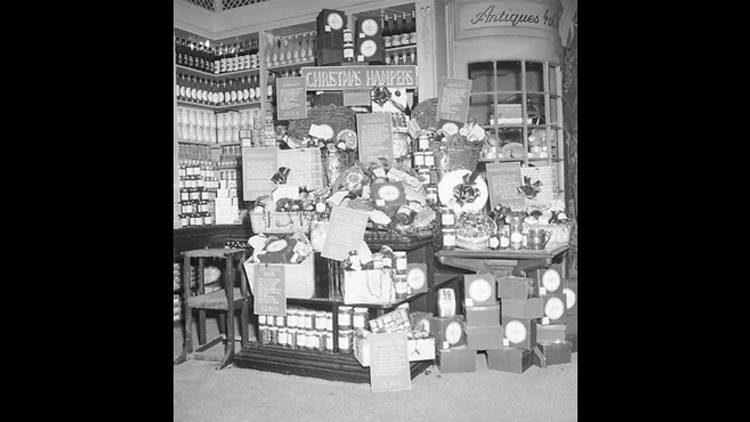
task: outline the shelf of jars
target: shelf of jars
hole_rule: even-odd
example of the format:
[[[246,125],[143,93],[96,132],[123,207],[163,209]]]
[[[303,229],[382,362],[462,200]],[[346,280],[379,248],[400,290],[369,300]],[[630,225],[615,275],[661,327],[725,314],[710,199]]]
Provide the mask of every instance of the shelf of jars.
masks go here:
[[[315,66],[315,60],[308,60],[306,61],[298,62],[285,64],[281,64],[267,67],[267,70],[276,73],[283,71],[291,70],[299,68],[306,66]]]
[[[181,106],[195,107],[204,109],[213,110],[230,110],[234,108],[238,108],[251,107],[260,105],[260,101],[253,101],[241,103],[232,104],[224,105],[215,105],[196,103],[182,100],[178,100],[177,104]]]

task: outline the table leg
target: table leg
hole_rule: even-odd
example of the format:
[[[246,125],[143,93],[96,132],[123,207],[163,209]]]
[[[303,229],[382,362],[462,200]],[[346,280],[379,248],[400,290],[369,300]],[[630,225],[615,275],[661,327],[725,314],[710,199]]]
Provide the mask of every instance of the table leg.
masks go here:
[[[198,340],[198,344],[201,345],[205,344],[207,340],[206,337],[206,310],[198,310],[198,322],[197,326]],[[205,294],[204,283],[204,258],[200,257],[202,258],[198,258],[198,291],[200,295]]]
[[[183,264],[183,304],[185,327],[185,336],[184,340],[183,353],[188,354],[192,352],[192,311],[189,306],[189,299],[191,288],[191,276],[190,278],[191,271],[190,258],[185,256]]]

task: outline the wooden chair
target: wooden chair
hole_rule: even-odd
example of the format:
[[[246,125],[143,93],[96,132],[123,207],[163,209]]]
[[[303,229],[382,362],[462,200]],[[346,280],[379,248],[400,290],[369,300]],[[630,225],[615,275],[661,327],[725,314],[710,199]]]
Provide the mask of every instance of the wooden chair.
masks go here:
[[[232,362],[234,355],[234,312],[241,309],[240,340],[242,347],[248,346],[249,302],[249,293],[245,274],[242,268],[242,264],[246,259],[247,249],[214,248],[193,250],[181,252],[184,260],[183,269],[183,304],[185,327],[185,335],[182,354],[174,361],[175,366],[189,359],[219,361],[217,369],[222,369]],[[223,289],[206,294],[204,288],[204,261],[209,258],[225,259],[225,267],[223,271]],[[206,311],[220,311],[220,325],[226,324],[222,334],[207,342],[205,316]],[[189,287],[191,259],[198,259],[198,294],[191,297],[191,291]],[[193,314],[194,309],[199,311],[198,327],[198,337],[199,347],[193,352],[192,336]],[[222,341],[226,342],[224,357],[218,358],[202,353]],[[234,287],[236,270],[240,275],[240,288]]]

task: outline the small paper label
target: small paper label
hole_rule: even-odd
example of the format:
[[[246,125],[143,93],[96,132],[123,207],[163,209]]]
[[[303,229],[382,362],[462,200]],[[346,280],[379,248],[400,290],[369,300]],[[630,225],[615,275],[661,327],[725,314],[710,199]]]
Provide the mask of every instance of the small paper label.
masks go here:
[[[544,325],[548,325],[550,323],[550,319],[547,317],[543,317],[542,320],[542,324]]]
[[[473,307],[473,299],[470,298],[466,298],[465,301],[465,307]]]
[[[539,290],[539,295],[542,296],[546,295],[547,294],[547,290],[543,287],[540,287]]]
[[[510,345],[510,343],[508,339],[507,338],[503,338],[502,341],[503,346],[505,347],[509,347]]]

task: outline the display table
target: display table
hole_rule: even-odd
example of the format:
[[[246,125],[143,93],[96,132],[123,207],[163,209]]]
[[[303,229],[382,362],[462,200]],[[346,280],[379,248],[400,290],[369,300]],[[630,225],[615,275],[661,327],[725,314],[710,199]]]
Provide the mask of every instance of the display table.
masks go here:
[[[476,272],[507,273],[502,275],[508,275],[521,261],[538,261],[545,267],[549,267],[559,263],[561,275],[564,279],[567,275],[566,266],[567,252],[569,248],[567,244],[548,244],[544,250],[517,250],[507,249],[493,250],[489,249],[476,251],[465,249],[442,250],[436,253],[440,263],[444,265]]]
[[[258,342],[252,342],[235,355],[234,366],[274,372],[356,383],[370,383],[370,370],[359,363],[353,353],[343,353],[339,351],[337,342],[334,342],[334,350],[324,352],[308,349],[296,349],[273,345],[264,345]],[[434,296],[434,289],[453,283],[458,283],[461,277],[451,274],[436,275],[429,291],[415,294],[403,300],[385,305],[360,305],[368,308],[377,315],[381,315],[396,308],[404,303],[414,304],[418,300],[428,296]],[[345,304],[340,300],[314,298],[312,299],[287,299],[287,304],[293,306],[303,306],[315,309],[331,311],[336,315],[339,306]],[[411,373],[412,379],[433,364],[433,360],[411,362]],[[418,309],[436,313],[436,303],[427,302],[429,309]],[[338,333],[338,319],[333,317],[333,332]],[[357,306],[348,303],[346,306]]]

